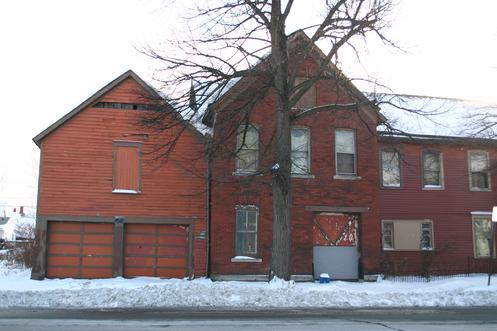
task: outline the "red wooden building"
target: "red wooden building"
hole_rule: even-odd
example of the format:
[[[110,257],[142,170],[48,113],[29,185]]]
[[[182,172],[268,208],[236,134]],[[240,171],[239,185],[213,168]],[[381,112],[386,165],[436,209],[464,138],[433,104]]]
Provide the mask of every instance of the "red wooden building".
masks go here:
[[[128,71],[110,83],[34,138],[35,143],[40,147],[40,165],[37,222],[41,245],[32,274],[34,279],[65,277],[90,278],[147,276],[176,277],[207,275],[206,204],[206,163],[203,157],[205,137],[193,128],[188,128],[182,135],[166,163],[153,152],[170,136],[172,132],[159,132],[142,125],[143,117],[154,109],[160,96],[132,71]]]
[[[434,274],[453,274],[488,271],[489,243],[492,206],[497,202],[495,190],[497,183],[494,169],[497,159],[497,140],[422,135],[398,136],[380,135],[380,218],[382,230],[382,249],[380,267],[381,271],[396,274],[416,274],[427,272]]]

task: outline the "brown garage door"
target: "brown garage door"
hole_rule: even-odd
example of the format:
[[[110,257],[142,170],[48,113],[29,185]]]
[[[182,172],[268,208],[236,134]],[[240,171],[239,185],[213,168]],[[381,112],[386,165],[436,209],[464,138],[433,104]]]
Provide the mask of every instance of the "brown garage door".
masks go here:
[[[78,278],[105,278],[112,277],[112,261],[113,247],[114,225],[110,223],[57,222],[50,221],[48,224],[48,235],[47,278],[63,278],[67,277]]]
[[[171,278],[181,278],[188,275],[188,250],[187,227],[178,225],[133,224],[125,224],[125,232],[124,277],[149,276]]]

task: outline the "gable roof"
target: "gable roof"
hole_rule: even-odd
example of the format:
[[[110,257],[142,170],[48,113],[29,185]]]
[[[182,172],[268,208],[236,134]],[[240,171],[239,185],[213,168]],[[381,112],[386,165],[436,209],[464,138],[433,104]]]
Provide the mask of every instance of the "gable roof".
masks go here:
[[[214,109],[218,107],[228,100],[233,99],[239,96],[244,92],[257,80],[257,76],[244,76],[246,77],[232,79],[227,85],[219,98],[208,106],[203,118],[202,122],[208,126],[212,126],[213,115]],[[379,118],[383,118],[383,115],[379,111],[379,107],[369,99],[348,79],[345,79],[340,82],[348,92],[350,92],[352,97],[366,104],[370,105],[375,112],[375,116]],[[298,47],[299,44],[312,42],[310,38],[301,30],[297,30],[288,36],[288,48],[291,49]],[[314,44],[313,50],[308,54],[312,57],[318,60],[323,60],[326,56],[320,48]],[[333,63],[329,62],[328,65],[328,70],[336,74],[337,77],[346,77]],[[267,63],[271,57],[271,53],[269,53],[260,61],[255,65],[255,68],[260,67]]]
[[[111,90],[127,79],[131,78],[135,81],[153,98],[161,100],[165,100],[163,96],[159,94],[156,90],[149,85],[136,74],[132,70],[128,70],[95,93],[75,108],[51,125],[46,129],[34,137],[33,140],[39,147],[41,140],[54,131],[73,117],[86,108],[90,106]]]

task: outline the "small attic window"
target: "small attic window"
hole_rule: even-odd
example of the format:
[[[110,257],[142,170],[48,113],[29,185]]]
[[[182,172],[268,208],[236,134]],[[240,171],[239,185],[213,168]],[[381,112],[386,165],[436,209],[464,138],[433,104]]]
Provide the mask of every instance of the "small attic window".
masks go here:
[[[131,110],[153,110],[157,109],[152,105],[146,104],[124,103],[104,102],[97,102],[94,106],[94,107],[99,108],[122,109]]]

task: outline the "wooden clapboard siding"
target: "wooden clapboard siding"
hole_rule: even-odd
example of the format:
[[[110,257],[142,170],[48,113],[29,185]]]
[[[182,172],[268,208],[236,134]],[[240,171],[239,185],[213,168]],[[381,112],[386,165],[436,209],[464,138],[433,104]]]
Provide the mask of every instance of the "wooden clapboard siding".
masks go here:
[[[206,230],[206,179],[206,162],[204,158],[204,141],[202,135],[192,129],[185,130],[167,160],[154,151],[177,132],[160,132],[142,125],[143,117],[150,111],[140,110],[103,108],[93,107],[98,102],[146,104],[152,102],[145,97],[147,91],[131,76],[120,82],[101,97],[73,115],[47,134],[39,134],[41,140],[37,141],[41,149],[41,166],[39,186],[38,212],[39,216],[49,220],[51,215],[86,217],[123,216],[127,218],[149,218],[153,219],[190,218],[197,219],[191,227],[194,234],[193,250],[195,255],[194,271],[196,275],[206,275],[206,239],[197,237]],[[140,149],[139,194],[113,193],[113,161],[116,142],[139,143]],[[87,240],[98,240],[89,236]]]

